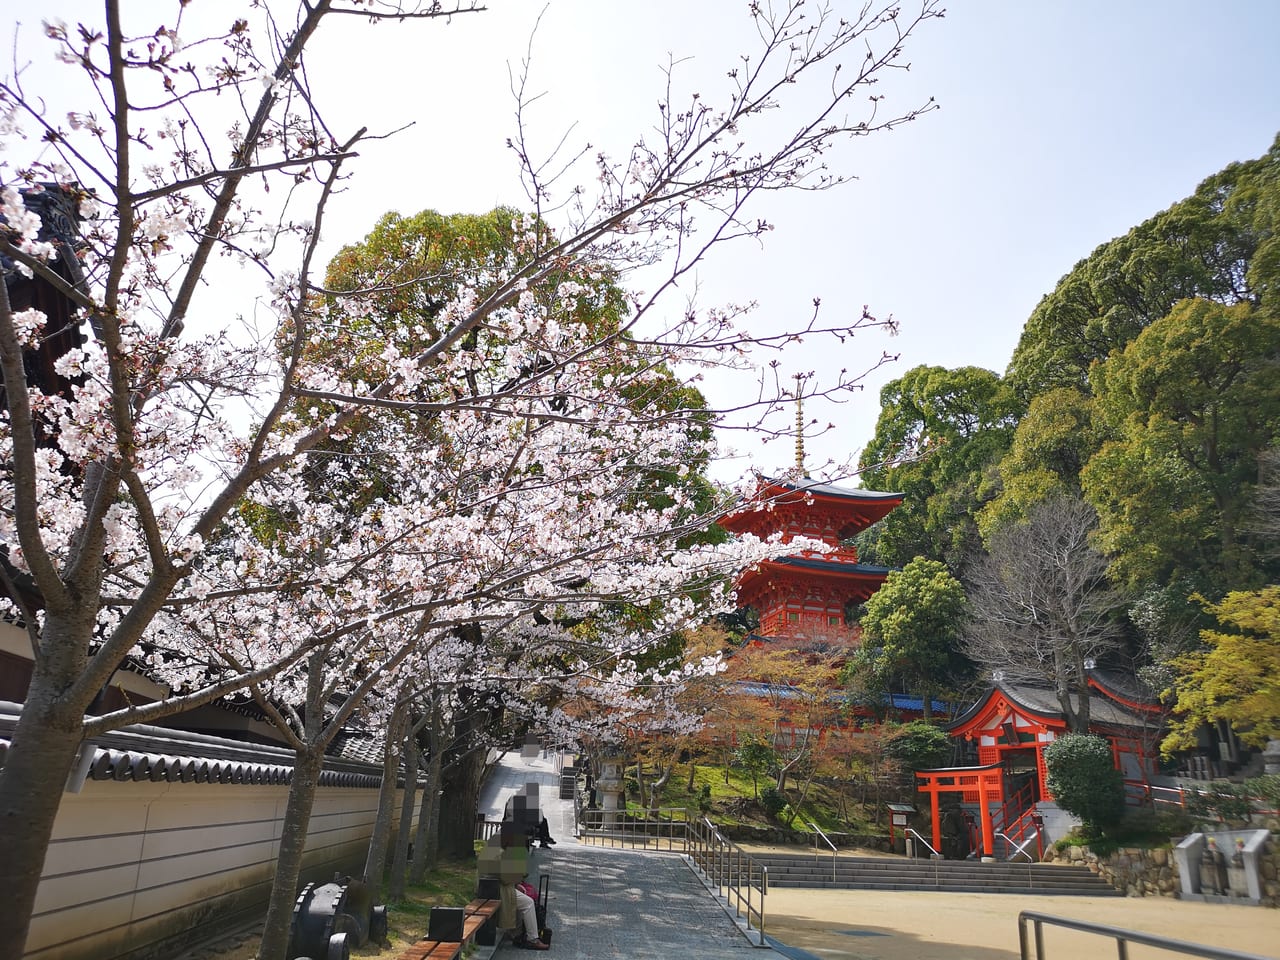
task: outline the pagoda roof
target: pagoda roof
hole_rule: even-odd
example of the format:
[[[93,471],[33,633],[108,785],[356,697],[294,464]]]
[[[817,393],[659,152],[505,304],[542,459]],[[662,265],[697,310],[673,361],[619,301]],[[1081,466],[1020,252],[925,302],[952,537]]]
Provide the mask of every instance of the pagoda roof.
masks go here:
[[[894,568],[855,563],[847,563],[800,556],[783,556],[760,562],[762,566],[774,564],[796,567],[819,572],[866,577],[885,578]]]
[[[792,503],[808,500],[838,509],[851,515],[867,516],[877,520],[882,518],[902,502],[904,495],[900,493],[874,491],[841,486],[804,477],[794,480],[761,476],[754,494],[734,505],[719,521],[722,526],[732,530],[745,529],[739,521],[768,509],[772,503]]]
[[[764,485],[805,493],[824,496],[865,501],[895,500],[900,502],[903,498],[903,493],[881,492],[842,486],[824,482],[806,476],[796,481],[792,481],[780,478],[761,478]]]
[[[851,582],[869,582],[879,585],[893,569],[855,563],[844,563],[799,556],[785,556],[760,561],[742,572],[738,579],[740,589],[746,588],[763,578],[771,576],[797,576],[814,577]]]

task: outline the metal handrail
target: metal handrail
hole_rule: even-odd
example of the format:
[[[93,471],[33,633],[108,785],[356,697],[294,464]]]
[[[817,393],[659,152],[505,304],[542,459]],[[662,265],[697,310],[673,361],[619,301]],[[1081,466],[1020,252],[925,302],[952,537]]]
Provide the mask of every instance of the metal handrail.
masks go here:
[[[916,840],[925,846],[931,853],[933,858],[937,859],[941,859],[941,854],[936,850],[913,828],[907,827],[905,830],[906,834],[913,836]]]
[[[834,883],[837,878],[837,855],[838,851],[836,846],[824,832],[813,821],[808,821],[809,824],[816,833],[830,848],[833,854],[832,867],[832,879]],[[815,836],[815,857],[817,853]]]
[[[688,824],[688,854],[707,881],[722,890],[727,901],[732,903],[738,916],[745,916],[748,929],[754,926],[758,933],[760,946],[767,945],[765,934],[764,898],[768,892],[768,868],[753,858],[731,841],[727,840],[709,819],[703,817]]]
[[[1019,854],[1024,855],[1031,864],[1037,862],[1030,854],[1026,853],[1025,848],[1034,840],[1039,836],[1038,830],[1033,830],[1030,836],[1025,838],[1020,845],[1011,837],[1003,831],[996,831],[995,836],[1003,838],[1008,845],[1012,847],[1014,852],[1005,859],[1010,862]]]
[[[1075,930],[1115,938],[1119,960],[1127,960],[1129,942],[1213,960],[1268,960],[1265,956],[1200,944],[1083,921],[1058,917],[1031,911],[1021,911],[1018,917],[1018,929],[1021,960],[1031,960],[1032,955],[1028,952],[1027,921],[1034,927],[1035,960],[1044,960],[1043,925],[1048,924]]]
[[[687,831],[689,811],[684,808],[662,808],[637,814],[621,810],[594,809],[583,810],[579,836],[583,842],[618,847],[641,847],[649,849],[685,852],[688,846]]]

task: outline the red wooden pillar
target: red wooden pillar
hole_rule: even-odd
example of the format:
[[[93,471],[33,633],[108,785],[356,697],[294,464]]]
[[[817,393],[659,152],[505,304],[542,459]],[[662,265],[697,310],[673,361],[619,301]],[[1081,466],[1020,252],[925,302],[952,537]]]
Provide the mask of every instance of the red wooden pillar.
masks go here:
[[[930,800],[932,824],[932,842],[933,850],[940,852],[942,847],[940,828],[939,791],[935,783],[930,791]]]
[[[993,771],[980,774],[979,790],[980,802],[982,846],[981,856],[992,856],[994,852],[994,828],[989,805],[993,802],[1003,802],[1001,770],[998,768]]]
[[[929,794],[931,815],[933,823],[932,830],[933,846],[936,852],[941,850],[941,832],[939,794],[944,791],[966,793],[977,800],[980,816],[982,848],[982,856],[992,856],[994,849],[994,827],[990,807],[991,803],[1003,803],[1003,769],[998,763],[979,767],[947,768],[916,772],[917,790]]]

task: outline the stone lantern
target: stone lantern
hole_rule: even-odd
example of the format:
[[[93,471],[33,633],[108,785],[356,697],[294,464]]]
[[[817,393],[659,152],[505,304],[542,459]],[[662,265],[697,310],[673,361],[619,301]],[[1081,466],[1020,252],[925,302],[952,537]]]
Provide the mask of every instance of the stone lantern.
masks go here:
[[[618,753],[611,751],[600,756],[599,761],[599,771],[595,780],[595,786],[600,796],[600,801],[602,812],[602,827],[607,828],[615,827],[620,823],[619,811],[625,811],[623,776],[623,757]]]

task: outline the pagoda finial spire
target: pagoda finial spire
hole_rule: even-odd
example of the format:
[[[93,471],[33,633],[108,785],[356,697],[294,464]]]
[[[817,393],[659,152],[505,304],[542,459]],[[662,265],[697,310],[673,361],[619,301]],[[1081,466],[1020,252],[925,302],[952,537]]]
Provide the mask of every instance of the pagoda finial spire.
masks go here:
[[[804,435],[803,418],[802,375],[798,373],[794,375],[796,383],[795,393],[796,403],[796,470],[798,478],[806,476],[804,464]]]

